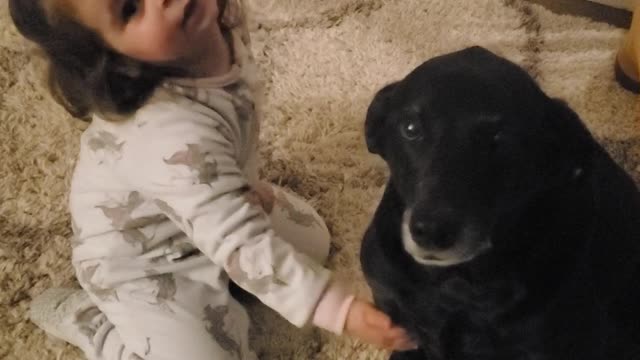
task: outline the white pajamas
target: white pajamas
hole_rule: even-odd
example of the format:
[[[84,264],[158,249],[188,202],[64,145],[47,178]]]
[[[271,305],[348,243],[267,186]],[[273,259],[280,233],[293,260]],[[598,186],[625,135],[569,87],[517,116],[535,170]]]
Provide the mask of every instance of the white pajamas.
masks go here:
[[[127,281],[105,290],[96,288],[91,282],[84,282],[83,274],[79,278],[99,310],[93,305],[77,310],[77,314],[88,314],[79,318],[78,329],[87,338],[84,346],[80,345],[90,360],[107,359],[139,359],[167,360],[172,359],[209,360],[256,359],[248,343],[249,318],[244,308],[230,296],[227,290],[227,278],[221,267],[214,265],[209,258],[198,251],[181,259],[172,260],[173,271]],[[283,238],[298,241],[294,246],[312,257],[319,263],[325,261],[329,248],[329,236],[312,209],[298,199],[277,188],[270,218],[275,232]],[[292,216],[296,220],[312,214],[315,228],[302,225],[291,219],[292,209],[299,212]],[[270,282],[261,278],[252,285],[268,287]],[[79,275],[88,272],[87,276],[96,275],[91,266],[88,270],[79,270]],[[86,322],[93,323],[93,328],[87,327]],[[238,276],[242,281],[242,272],[238,270]]]
[[[311,322],[337,333],[341,332],[352,297],[330,281],[330,272],[320,265],[328,256],[329,234],[323,221],[308,204],[278,188],[272,192],[257,180],[256,151],[258,124],[253,95],[258,87],[246,33],[240,25],[232,29],[235,64],[230,72],[218,78],[171,80],[159,88],[147,104],[127,120],[110,122],[96,116],[82,137],[80,154],[72,180],[70,206],[74,229],[73,260],[78,280],[95,305],[76,309],[76,325],[88,341],[80,345],[90,359],[235,359],[254,359],[248,341],[249,320],[245,310],[228,294],[229,279],[258,298],[297,327]]]

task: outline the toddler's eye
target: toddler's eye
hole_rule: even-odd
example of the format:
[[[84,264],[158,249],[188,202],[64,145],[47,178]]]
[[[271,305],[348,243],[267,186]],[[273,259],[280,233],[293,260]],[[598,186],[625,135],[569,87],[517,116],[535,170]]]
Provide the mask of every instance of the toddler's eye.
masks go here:
[[[400,132],[403,137],[408,140],[416,140],[422,138],[423,134],[422,124],[420,119],[414,118],[410,118],[404,120],[400,122]]]
[[[121,17],[125,22],[129,20],[134,16],[136,15],[139,10],[139,0],[125,0],[121,13]]]

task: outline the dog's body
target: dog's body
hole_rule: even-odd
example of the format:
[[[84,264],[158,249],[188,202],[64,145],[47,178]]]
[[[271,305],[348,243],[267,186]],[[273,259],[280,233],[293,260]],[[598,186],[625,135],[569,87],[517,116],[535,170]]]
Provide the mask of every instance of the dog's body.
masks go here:
[[[640,196],[633,181],[592,138],[575,113],[560,101],[547,97],[523,70],[481,48],[475,47],[428,61],[403,80],[386,87],[377,94],[368,112],[366,127],[368,146],[372,152],[380,154],[390,166],[392,176],[362,244],[361,263],[377,305],[419,342],[420,350],[393,354],[391,359],[473,360],[640,360]]]

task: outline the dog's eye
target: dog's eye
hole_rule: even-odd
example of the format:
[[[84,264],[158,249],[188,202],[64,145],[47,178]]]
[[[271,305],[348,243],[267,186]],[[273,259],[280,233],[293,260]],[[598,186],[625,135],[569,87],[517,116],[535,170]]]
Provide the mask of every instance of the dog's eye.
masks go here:
[[[400,130],[401,134],[405,139],[410,140],[416,140],[422,138],[423,134],[422,124],[418,119],[407,119],[400,122]]]
[[[503,139],[504,135],[503,135],[502,131],[497,131],[493,136],[493,141],[494,145],[497,145],[503,141]]]

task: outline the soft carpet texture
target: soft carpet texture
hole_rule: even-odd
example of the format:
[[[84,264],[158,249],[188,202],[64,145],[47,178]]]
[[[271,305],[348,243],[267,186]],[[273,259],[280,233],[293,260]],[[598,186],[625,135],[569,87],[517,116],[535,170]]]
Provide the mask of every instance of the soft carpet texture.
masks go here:
[[[539,6],[515,0],[251,0],[254,50],[267,83],[262,140],[265,177],[308,198],[325,218],[335,238],[329,267],[346,280],[363,296],[369,296],[358,263],[360,239],[381,194],[387,175],[385,164],[365,151],[362,128],[366,108],[375,91],[386,83],[401,77],[427,58],[474,44],[481,44],[524,65],[551,94],[566,99],[613,154],[636,178],[640,178],[640,134],[635,97],[619,88],[613,80],[613,61],[623,30],[581,18],[556,15]],[[75,286],[69,256],[70,223],[66,208],[66,191],[83,123],[72,119],[51,99],[42,86],[42,63],[11,27],[5,0],[0,6],[0,358],[26,360],[59,359],[73,360],[83,358],[73,347],[50,340],[25,317],[31,299],[47,288],[54,286]],[[248,301],[256,324],[253,333],[255,349],[266,359],[383,359],[385,353],[343,337],[336,337],[315,329],[296,330],[256,301]]]

